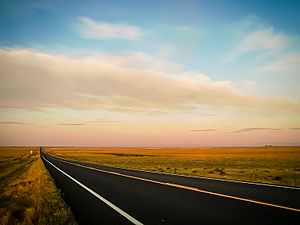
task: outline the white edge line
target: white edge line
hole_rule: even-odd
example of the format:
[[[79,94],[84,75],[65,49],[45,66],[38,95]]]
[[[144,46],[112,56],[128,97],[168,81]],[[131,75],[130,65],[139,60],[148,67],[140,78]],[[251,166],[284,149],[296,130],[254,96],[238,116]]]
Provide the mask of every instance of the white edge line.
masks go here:
[[[116,211],[127,219],[134,224],[139,225],[143,225],[143,224],[134,218],[118,207],[101,196],[97,193],[86,186],[59,168],[53,164],[49,161],[42,155],[42,158],[56,169],[65,175],[83,188],[92,194],[100,200]]]
[[[239,183],[252,185],[261,186],[265,186],[272,187],[289,189],[296,190],[300,190],[300,187],[285,186],[273,184],[260,183],[256,183],[252,182],[242,181],[230,179],[214,178],[210,177],[198,176],[189,175],[177,174],[167,173],[155,171],[150,171],[139,169],[126,168],[116,167],[107,166],[94,164],[86,162],[84,162],[76,160],[64,159],[60,158],[61,160],[66,161],[72,161],[78,163],[86,163],[90,165],[91,166],[102,166],[114,169],[114,168],[119,169],[137,171],[155,174],[169,175],[176,176],[191,178],[202,179],[213,180],[217,181]]]

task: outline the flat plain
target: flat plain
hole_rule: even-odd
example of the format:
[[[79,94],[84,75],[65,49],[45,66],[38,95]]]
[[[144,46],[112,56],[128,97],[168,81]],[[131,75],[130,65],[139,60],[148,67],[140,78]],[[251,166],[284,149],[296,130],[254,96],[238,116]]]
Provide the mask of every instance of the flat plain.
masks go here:
[[[148,147],[47,147],[45,152],[64,158],[108,166],[168,173],[229,179],[292,186],[300,186],[300,146],[268,146],[266,147],[161,147],[163,148],[156,147],[152,148]]]
[[[22,224],[26,225],[33,224],[76,224],[76,223],[70,210],[62,199],[60,194],[39,156],[39,147],[0,147],[0,225],[13,224]]]

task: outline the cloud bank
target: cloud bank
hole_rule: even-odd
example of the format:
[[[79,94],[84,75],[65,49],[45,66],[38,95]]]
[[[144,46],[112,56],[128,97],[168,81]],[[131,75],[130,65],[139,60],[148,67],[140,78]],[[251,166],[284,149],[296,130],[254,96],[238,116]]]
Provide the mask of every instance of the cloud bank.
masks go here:
[[[273,110],[296,113],[300,113],[300,105],[297,101],[285,98],[275,98],[261,99],[257,97],[247,95],[237,89],[236,85],[229,81],[212,81],[208,76],[195,72],[167,72],[149,63],[143,68],[140,63],[132,63],[133,55],[122,55],[111,57],[104,55],[98,55],[78,58],[51,54],[25,49],[0,49],[0,56],[1,65],[0,70],[0,108],[15,108],[36,109],[48,107],[64,107],[76,109],[99,109],[115,111],[176,110],[186,111],[196,110],[199,106],[232,107],[252,109],[251,114],[256,110]],[[135,55],[136,59],[141,55]]]

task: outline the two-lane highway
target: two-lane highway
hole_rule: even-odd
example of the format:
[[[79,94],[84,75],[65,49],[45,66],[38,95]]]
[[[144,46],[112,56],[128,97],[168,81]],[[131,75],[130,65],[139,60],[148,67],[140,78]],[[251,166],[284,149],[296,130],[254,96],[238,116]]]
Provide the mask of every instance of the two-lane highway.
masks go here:
[[[80,224],[161,224],[180,225],[239,224],[298,224],[300,220],[300,190],[296,188],[282,187],[270,185],[263,185],[232,181],[171,175],[93,165],[86,163],[61,159],[48,155],[41,151],[41,155],[46,167],[54,178],[57,185],[62,191],[76,218]]]

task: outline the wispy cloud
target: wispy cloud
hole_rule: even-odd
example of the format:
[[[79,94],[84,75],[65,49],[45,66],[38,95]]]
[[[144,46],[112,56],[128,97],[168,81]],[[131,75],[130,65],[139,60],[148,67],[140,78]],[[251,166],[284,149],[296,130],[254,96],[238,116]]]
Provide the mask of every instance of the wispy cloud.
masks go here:
[[[98,120],[93,120],[85,122],[79,123],[58,123],[55,125],[71,126],[81,126],[91,124],[106,123],[119,123],[122,121],[118,120],[112,120],[104,119],[100,119]]]
[[[203,113],[199,113],[198,115],[206,117],[208,117],[217,116],[215,114]]]
[[[144,53],[140,52],[130,52],[132,53],[116,55],[108,54],[97,55],[97,59],[100,61],[101,60],[105,62],[113,64],[113,65],[128,68],[133,68],[137,69],[150,70],[169,72],[179,71],[183,69],[183,65],[171,62],[170,61],[163,58],[157,57],[153,57]]]
[[[25,122],[11,121],[0,121],[0,124],[15,125],[30,125],[33,123]]]
[[[187,131],[191,132],[208,132],[217,131],[214,129],[192,129]]]
[[[274,74],[285,75],[283,76],[290,75],[299,76],[300,66],[300,53],[294,53],[292,54],[288,54],[282,57],[281,57],[273,62],[272,62],[267,65],[260,68],[259,67],[259,72],[265,72]]]
[[[117,39],[122,39],[135,40],[137,39],[143,35],[142,29],[136,26],[134,26],[126,24],[108,23],[106,22],[96,21],[90,18],[86,17],[79,17],[78,30],[81,37],[89,39],[108,39],[112,38]]]
[[[59,123],[56,125],[70,126],[82,126],[87,124],[84,123]]]
[[[166,115],[170,112],[158,110],[154,110],[150,112],[146,115],[149,116],[157,116],[162,115]]]
[[[272,26],[268,26],[266,27],[261,27],[251,31],[246,32],[241,39],[234,48],[225,59],[225,62],[229,62],[239,58],[246,54],[255,52],[272,51],[278,51],[286,47],[289,43],[289,39],[285,34],[275,31],[275,30]]]
[[[234,131],[232,132],[235,133],[249,132],[256,131],[280,131],[283,129],[277,128],[246,128],[242,129]]]
[[[88,123],[119,123],[122,121],[118,120],[108,120],[103,119],[99,120],[96,120],[88,121]]]

